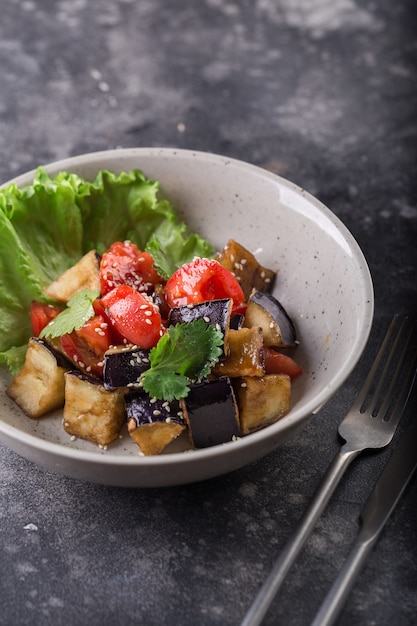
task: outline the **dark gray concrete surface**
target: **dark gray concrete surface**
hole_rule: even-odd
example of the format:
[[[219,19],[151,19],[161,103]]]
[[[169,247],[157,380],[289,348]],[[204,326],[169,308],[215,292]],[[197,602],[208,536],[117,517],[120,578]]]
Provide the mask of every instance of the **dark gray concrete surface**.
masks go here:
[[[127,490],[79,482],[45,471],[0,445],[0,624],[7,626],[61,624],[71,626],[134,625],[232,626],[238,625],[338,447],[337,428],[367,370],[369,359],[394,312],[417,311],[417,184],[417,66],[416,9],[413,1],[363,0],[111,0],[2,0],[0,18],[0,183],[46,162],[90,151],[129,146],[172,146],[214,152],[256,163],[299,184],[322,200],[352,230],[368,261],[375,285],[375,322],[367,351],[345,385],[301,433],[264,459],[224,477],[189,486],[157,490]],[[264,623],[297,626],[310,623],[357,533],[359,511],[390,451],[361,456],[350,469],[287,580]],[[417,485],[414,477],[389,522],[349,598],[339,626],[411,626],[417,622]],[[415,416],[415,394],[406,419]]]

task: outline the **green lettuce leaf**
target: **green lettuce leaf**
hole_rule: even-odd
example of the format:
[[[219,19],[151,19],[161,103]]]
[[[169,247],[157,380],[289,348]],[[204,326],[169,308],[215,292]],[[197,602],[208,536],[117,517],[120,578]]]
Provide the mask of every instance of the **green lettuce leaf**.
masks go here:
[[[43,169],[39,168],[32,184],[22,189],[18,188],[13,184],[0,192],[0,210],[9,220],[14,229],[20,245],[44,274],[45,279],[50,282],[79,260],[83,253],[82,246],[83,225],[77,194],[82,182],[76,175],[62,174],[52,181]]]
[[[103,169],[97,176],[94,182],[85,184],[89,191],[79,200],[83,216],[83,246],[85,250],[95,249],[101,254],[114,242],[128,239],[144,250],[147,242],[162,223],[166,221],[174,225],[177,220],[176,212],[170,203],[164,200],[158,200],[159,183],[146,178],[140,170],[135,170],[117,175]]]
[[[182,265],[190,261],[196,256],[210,258],[214,255],[214,250],[210,243],[195,233],[189,233],[185,223],[179,223],[174,228],[171,222],[166,221],[157,228],[155,233],[146,246],[146,251],[154,258],[154,265],[161,276],[168,278]]]

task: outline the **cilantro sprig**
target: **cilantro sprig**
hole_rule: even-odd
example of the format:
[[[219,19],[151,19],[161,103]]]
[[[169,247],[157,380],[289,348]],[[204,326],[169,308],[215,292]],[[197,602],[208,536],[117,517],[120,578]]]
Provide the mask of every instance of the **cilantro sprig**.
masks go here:
[[[99,296],[99,292],[94,290],[84,289],[75,293],[69,300],[67,304],[67,308],[58,314],[41,332],[39,336],[43,338],[47,337],[52,338],[56,338],[78,329],[82,327],[84,323],[94,315],[93,303]]]
[[[169,327],[167,332],[149,354],[150,368],[142,374],[141,381],[143,388],[150,396],[169,401],[182,398],[188,395],[191,382],[206,377],[210,372],[211,368],[219,359],[222,353],[223,333],[213,325],[208,325],[202,318],[189,323],[182,323]]]

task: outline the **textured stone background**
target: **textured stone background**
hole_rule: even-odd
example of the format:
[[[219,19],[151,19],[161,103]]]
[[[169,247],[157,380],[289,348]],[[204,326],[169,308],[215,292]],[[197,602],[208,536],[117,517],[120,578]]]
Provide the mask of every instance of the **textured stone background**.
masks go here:
[[[216,152],[259,164],[298,183],[325,202],[348,226],[366,254],[375,283],[376,315],[370,345],[374,347],[394,311],[417,310],[416,267],[417,62],[416,9],[413,1],[365,0],[111,0],[2,0],[0,23],[0,182],[38,165],[83,152],[130,146],[173,146]],[[346,385],[302,433],[267,458],[226,477],[182,488],[143,491],[108,488],[74,481],[42,470],[0,446],[0,624],[130,625],[238,625],[337,448],[336,427],[354,395],[370,361],[366,354]],[[310,622],[357,532],[359,511],[388,452],[366,456],[350,469],[268,616],[266,624],[301,625]],[[386,528],[346,606],[339,625],[412,626],[417,618],[417,495],[415,478]]]

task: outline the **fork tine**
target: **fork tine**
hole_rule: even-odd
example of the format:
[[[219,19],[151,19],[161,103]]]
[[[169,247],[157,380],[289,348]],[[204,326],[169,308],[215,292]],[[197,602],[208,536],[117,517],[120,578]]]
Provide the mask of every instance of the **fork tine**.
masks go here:
[[[377,354],[361,388],[351,408],[352,412],[354,410],[360,411],[364,403],[377,373],[391,339],[392,334],[393,334],[399,318],[399,314],[395,314],[392,320]]]
[[[413,355],[409,363],[406,363],[407,357],[411,352],[410,348],[416,332],[416,322],[414,321],[409,331],[406,339],[402,348],[402,353],[391,380],[388,390],[386,391],[384,400],[377,413],[382,413],[382,419],[386,421],[390,420],[393,424],[398,422],[402,414],[402,411],[408,400],[417,372],[416,368],[417,360],[417,348],[415,345]],[[395,396],[394,388],[402,374],[403,379],[403,383],[397,396]],[[409,318],[404,318],[400,332],[404,330],[407,322]]]
[[[393,318],[372,366],[358,395],[352,407],[352,411],[358,411],[362,413],[370,407],[365,404],[371,391],[372,385],[377,381],[376,387],[372,392],[372,397],[368,402],[369,406],[372,401],[373,405],[372,410],[375,416],[376,403],[381,396],[381,392],[385,387],[387,378],[390,373],[391,367],[404,332],[407,318],[403,318],[398,329],[400,317],[397,313]],[[392,392],[396,380],[400,372],[401,368],[397,368],[391,379],[389,388]],[[378,372],[383,363],[384,365],[381,373]],[[404,350],[404,357],[406,351]]]

